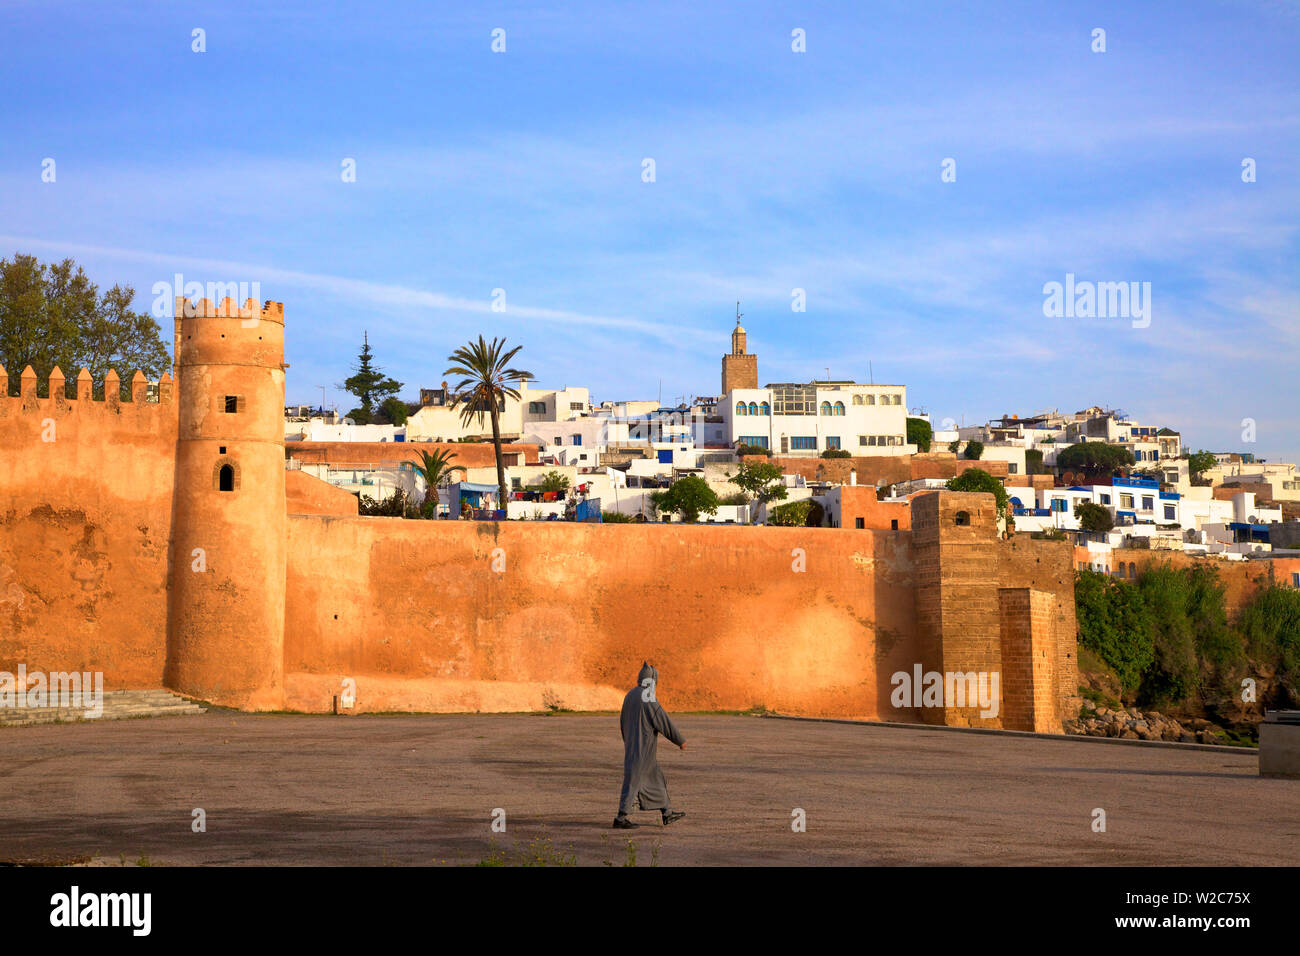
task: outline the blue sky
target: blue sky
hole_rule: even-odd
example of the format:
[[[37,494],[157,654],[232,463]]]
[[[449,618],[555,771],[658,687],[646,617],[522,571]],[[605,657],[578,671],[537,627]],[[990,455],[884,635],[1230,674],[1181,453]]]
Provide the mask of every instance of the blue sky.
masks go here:
[[[187,280],[260,282],[262,296],[286,303],[289,401],[351,403],[340,390],[366,329],[380,365],[406,385],[405,398],[442,381],[448,353],[478,333],[506,336],[542,385],[587,384],[599,400],[714,393],[738,298],[762,382],[834,377],[907,384],[910,406],[972,424],[1008,412],[1107,405],[1181,430],[1190,445],[1300,460],[1300,2],[718,4],[714,3],[84,3],[0,0],[0,255],[74,256],[99,284],[130,283],[147,310],[153,285],[182,272]],[[1151,322],[1044,317],[1044,282],[1078,280],[1151,282]],[[191,52],[192,29],[206,30],[206,53]],[[1243,158],[1256,160],[1257,182],[1241,182]],[[41,182],[43,158],[56,159],[57,181]],[[791,311],[793,289],[806,289],[807,312]],[[1242,442],[1242,419],[1256,421],[1257,442]],[[506,53],[491,52],[493,29],[505,29]],[[341,181],[343,159],[356,160],[356,183]],[[793,29],[805,30],[807,52],[791,51]],[[956,160],[956,182],[940,181],[945,158]],[[1094,28],[1106,30],[1106,53],[1092,52]],[[505,289],[506,312],[490,309],[495,288]],[[655,182],[641,181],[644,158],[655,159]]]

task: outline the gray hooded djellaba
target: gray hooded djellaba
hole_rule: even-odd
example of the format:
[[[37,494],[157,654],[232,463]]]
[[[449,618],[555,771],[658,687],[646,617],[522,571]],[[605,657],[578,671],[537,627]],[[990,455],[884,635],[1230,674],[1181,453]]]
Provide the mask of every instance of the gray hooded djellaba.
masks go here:
[[[661,734],[680,748],[685,742],[684,737],[656,699],[658,684],[658,671],[646,662],[637,677],[638,685],[625,696],[621,712],[620,727],[625,749],[624,775],[619,810],[620,818],[634,810],[659,810],[666,813],[671,809],[665,780],[657,761],[657,738]]]

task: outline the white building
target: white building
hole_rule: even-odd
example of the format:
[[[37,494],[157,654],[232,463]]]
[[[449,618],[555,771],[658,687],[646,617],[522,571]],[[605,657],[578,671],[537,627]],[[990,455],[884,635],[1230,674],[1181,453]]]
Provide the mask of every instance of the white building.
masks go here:
[[[905,386],[813,381],[808,384],[776,384],[761,388],[735,388],[718,405],[728,442],[734,446],[745,444],[763,447],[778,455],[816,457],[826,450],[844,450],[855,456],[890,456],[916,453],[916,446],[906,443],[907,404]]]

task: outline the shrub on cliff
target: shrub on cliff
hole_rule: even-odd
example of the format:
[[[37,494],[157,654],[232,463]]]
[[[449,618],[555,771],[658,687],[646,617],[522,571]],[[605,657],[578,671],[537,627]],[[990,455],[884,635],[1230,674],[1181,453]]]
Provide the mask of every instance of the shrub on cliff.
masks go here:
[[[1149,613],[1141,592],[1100,572],[1080,571],[1076,573],[1075,596],[1079,644],[1096,654],[1118,677],[1126,695],[1132,695],[1141,684],[1142,676],[1154,658],[1154,649],[1149,620]]]
[[[1238,625],[1251,657],[1258,661],[1267,661],[1273,663],[1278,683],[1289,699],[1276,701],[1278,706],[1294,706],[1300,702],[1300,591],[1271,585],[1258,593],[1253,601],[1243,609]]]

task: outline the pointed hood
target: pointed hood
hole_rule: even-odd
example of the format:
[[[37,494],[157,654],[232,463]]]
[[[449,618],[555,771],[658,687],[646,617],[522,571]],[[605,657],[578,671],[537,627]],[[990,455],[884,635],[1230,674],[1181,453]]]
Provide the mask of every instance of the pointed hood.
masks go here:
[[[654,681],[657,687],[659,677],[657,669],[647,662],[643,662],[643,665],[638,675],[637,680],[638,686],[643,686],[646,679],[648,678]]]

